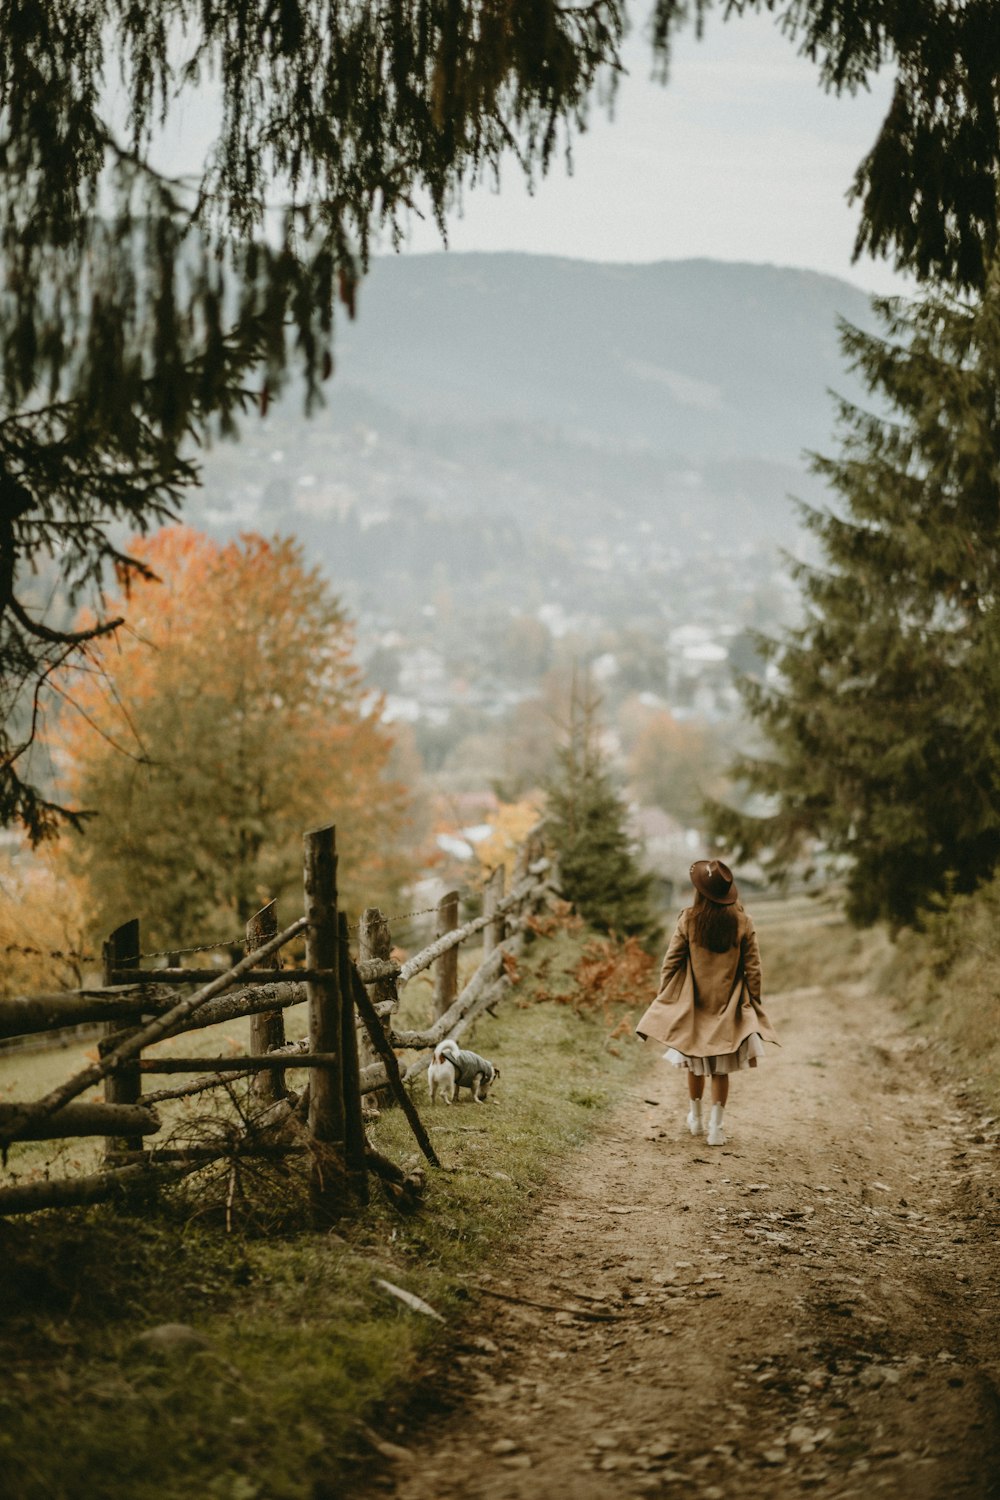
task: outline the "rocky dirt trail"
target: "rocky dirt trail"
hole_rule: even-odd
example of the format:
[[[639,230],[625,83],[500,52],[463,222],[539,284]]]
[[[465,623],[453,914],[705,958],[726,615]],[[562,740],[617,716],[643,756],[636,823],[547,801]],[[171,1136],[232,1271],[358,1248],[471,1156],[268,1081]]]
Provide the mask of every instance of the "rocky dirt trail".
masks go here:
[[[679,1495],[706,1500],[755,1495],[849,1497],[895,1490],[911,1499],[1000,1496],[1000,1229],[997,1122],[971,1113],[959,1084],[935,1067],[933,1050],[905,1033],[898,1018],[859,986],[792,991],[766,1001],[783,1042],[756,1071],[734,1078],[726,1118],[728,1144],[714,1150],[685,1131],[684,1079],[651,1053],[649,1070],[609,1118],[600,1136],[572,1162],[527,1226],[518,1255],[471,1291],[468,1320],[449,1328],[440,1358],[407,1411],[386,1412],[380,1435],[411,1450],[369,1477],[370,1492],[406,1500],[534,1500],[571,1495],[577,1500]]]

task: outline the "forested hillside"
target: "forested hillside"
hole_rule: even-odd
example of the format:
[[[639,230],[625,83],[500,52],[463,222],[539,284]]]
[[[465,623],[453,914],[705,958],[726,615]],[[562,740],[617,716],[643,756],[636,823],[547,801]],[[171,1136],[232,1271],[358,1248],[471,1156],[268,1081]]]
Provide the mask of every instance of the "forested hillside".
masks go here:
[[[817,274],[783,268],[702,261],[610,266],[532,255],[440,255],[381,258],[362,288],[356,321],[341,332],[335,377],[325,388],[327,406],[307,422],[293,393],[272,406],[266,419],[247,418],[241,445],[216,449],[207,466],[205,506],[213,523],[264,524],[305,535],[321,554],[369,570],[368,545],[330,525],[352,511],[363,528],[393,507],[427,508],[444,519],[510,517],[529,543],[538,529],[557,535],[569,528],[598,536],[616,519],[628,528],[645,521],[668,530],[672,543],[684,547],[707,525],[736,523],[744,537],[788,543],[797,531],[788,493],[817,495],[802,459],[803,450],[827,446],[832,424],[831,387],[855,399],[860,390],[838,356],[837,318],[870,327],[869,299],[856,287]]]

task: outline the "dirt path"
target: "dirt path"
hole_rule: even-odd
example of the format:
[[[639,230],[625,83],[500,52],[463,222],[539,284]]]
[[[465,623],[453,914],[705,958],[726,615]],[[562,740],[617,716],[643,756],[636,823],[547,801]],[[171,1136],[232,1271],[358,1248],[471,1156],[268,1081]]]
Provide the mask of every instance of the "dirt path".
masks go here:
[[[726,1120],[729,1144],[711,1150],[684,1129],[683,1079],[653,1055],[644,1086],[624,1099],[597,1141],[576,1159],[527,1229],[517,1261],[477,1288],[468,1323],[452,1331],[454,1357],[445,1368],[428,1372],[417,1443],[387,1416],[383,1434],[413,1451],[373,1479],[373,1491],[407,1500],[558,1500],[674,1495],[729,1500],[753,1495],[846,1497],[895,1490],[909,1499],[1000,1496],[1000,1266],[996,1121],[970,1118],[957,1085],[934,1075],[929,1051],[907,1037],[898,1021],[856,988],[794,991],[767,1002],[784,1044],[755,1072],[734,1079]],[[505,1299],[502,1294],[567,1310],[549,1311]]]

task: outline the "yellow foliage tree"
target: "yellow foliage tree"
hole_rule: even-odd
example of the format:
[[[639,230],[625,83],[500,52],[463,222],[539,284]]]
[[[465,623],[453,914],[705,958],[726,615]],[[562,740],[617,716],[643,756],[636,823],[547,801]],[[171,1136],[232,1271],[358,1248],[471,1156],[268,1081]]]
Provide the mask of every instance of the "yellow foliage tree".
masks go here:
[[[386,772],[393,743],[354,663],[352,627],[319,571],[306,569],[296,542],[250,535],[223,546],[187,527],[165,529],[134,548],[158,579],[132,585],[127,628],[114,643],[92,643],[89,671],[62,686],[73,712],[64,713],[62,746],[76,800],[96,813],[73,843],[75,864],[88,877],[100,931],[140,914],[145,942],[163,948],[239,934],[247,918],[271,897],[286,898],[285,914],[301,909],[301,833],[329,821],[337,825],[341,901],[346,910],[391,900],[409,874],[406,790]]]
[[[482,878],[501,865],[505,866],[508,891],[519,851],[527,835],[540,819],[542,811],[542,797],[536,799],[528,798],[512,803],[501,803],[496,813],[491,817],[492,831],[486,838],[476,843],[474,847]]]
[[[100,961],[92,947],[88,953],[89,921],[85,884],[67,875],[64,844],[51,844],[32,854],[24,852],[0,871],[0,997],[77,988],[100,968]]]

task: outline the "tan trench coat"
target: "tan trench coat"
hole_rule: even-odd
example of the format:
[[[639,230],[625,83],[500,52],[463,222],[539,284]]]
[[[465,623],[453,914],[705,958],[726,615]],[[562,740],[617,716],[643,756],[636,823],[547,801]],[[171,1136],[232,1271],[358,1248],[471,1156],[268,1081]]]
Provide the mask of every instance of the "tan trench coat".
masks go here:
[[[662,963],[657,996],[636,1027],[637,1034],[690,1056],[705,1057],[735,1052],[746,1037],[756,1032],[777,1045],[774,1030],[760,1004],[762,973],[755,927],[748,913],[738,904],[738,943],[725,953],[716,953],[689,941],[690,908],[682,911]]]

